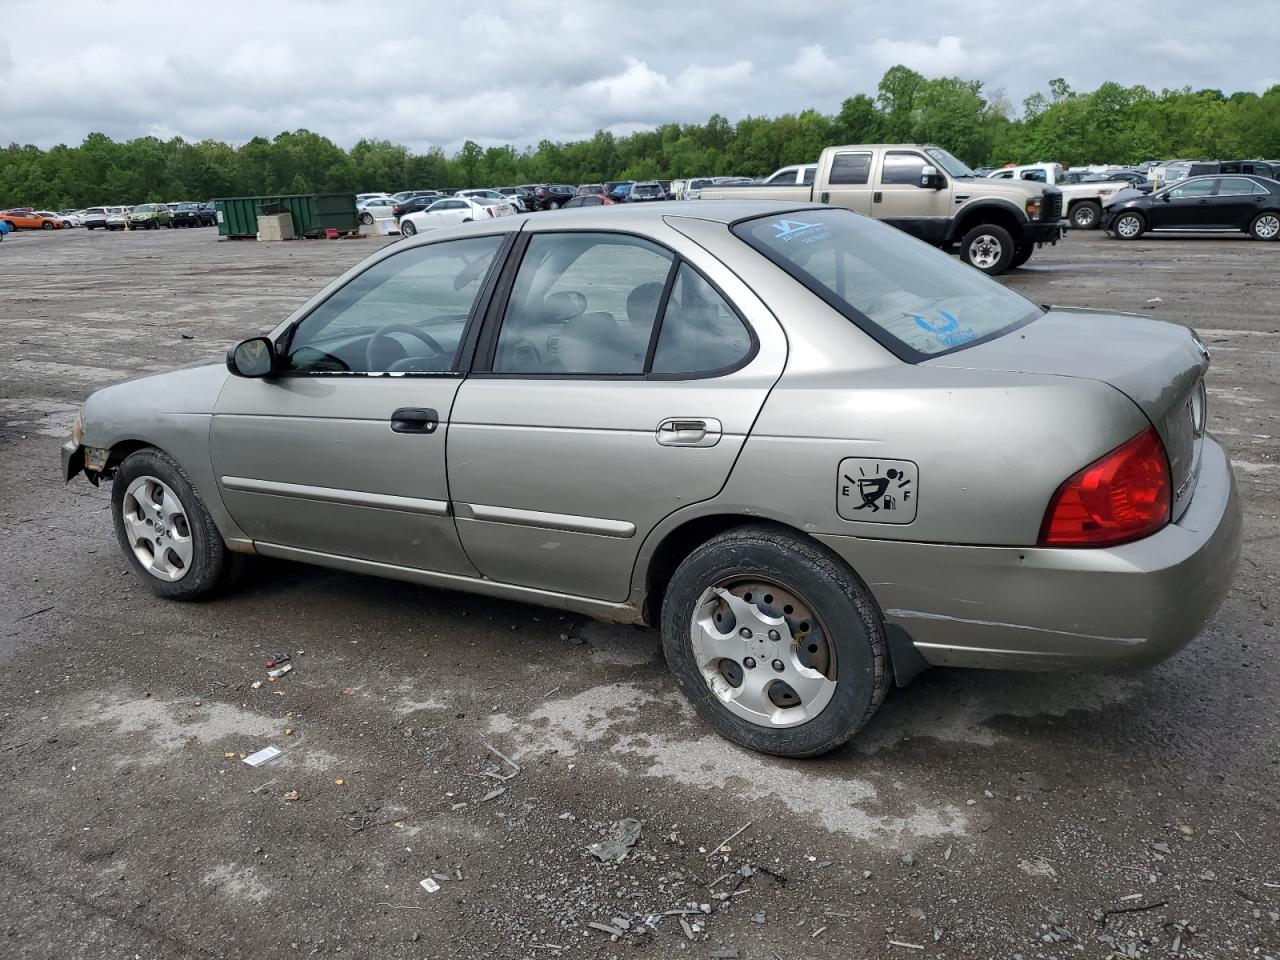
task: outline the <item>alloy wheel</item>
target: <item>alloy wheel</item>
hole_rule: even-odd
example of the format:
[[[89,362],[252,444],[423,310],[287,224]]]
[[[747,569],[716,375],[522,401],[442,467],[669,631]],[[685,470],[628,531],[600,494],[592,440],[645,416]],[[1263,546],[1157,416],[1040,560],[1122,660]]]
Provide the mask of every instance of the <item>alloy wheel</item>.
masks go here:
[[[175,582],[186,576],[193,562],[194,546],[186,509],[172,489],[156,477],[143,475],[136,478],[126,490],[121,507],[124,527],[135,556],[143,568],[160,580]]]
[[[1117,222],[1115,226],[1116,231],[1122,238],[1132,238],[1138,235],[1141,229],[1141,224],[1137,217],[1129,215],[1121,217]]]
[[[814,719],[829,705],[837,684],[835,649],[823,624],[803,599],[783,585],[756,578],[738,578],[710,587],[701,594],[690,621],[690,638],[694,660],[711,692],[729,712],[749,722],[767,728],[794,727]]]
[[[1273,214],[1265,214],[1256,220],[1255,229],[1256,233],[1259,238],[1268,240],[1275,239],[1280,233],[1280,216]]]

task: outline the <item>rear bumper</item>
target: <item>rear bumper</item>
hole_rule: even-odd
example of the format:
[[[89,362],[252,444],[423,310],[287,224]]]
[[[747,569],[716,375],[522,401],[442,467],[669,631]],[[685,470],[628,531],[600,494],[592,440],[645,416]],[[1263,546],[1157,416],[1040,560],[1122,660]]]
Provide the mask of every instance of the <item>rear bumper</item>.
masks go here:
[[[890,622],[906,630],[925,659],[935,665],[1013,669],[1109,670],[1150,666],[1174,654],[1197,636],[1227,594],[1238,559],[1242,535],[1241,512],[1229,460],[1219,444],[1205,437],[1199,481],[1190,505],[1177,522],[1140,541],[1108,549],[1056,549],[931,545],[825,536],[819,538],[863,574]]]

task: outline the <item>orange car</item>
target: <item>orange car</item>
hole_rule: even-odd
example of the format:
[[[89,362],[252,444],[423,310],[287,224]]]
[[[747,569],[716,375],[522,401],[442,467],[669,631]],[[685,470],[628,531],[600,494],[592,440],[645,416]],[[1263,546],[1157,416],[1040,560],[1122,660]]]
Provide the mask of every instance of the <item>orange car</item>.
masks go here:
[[[8,222],[13,229],[42,229],[49,230],[62,228],[61,220],[53,218],[29,211],[21,211],[0,212],[0,219]]]

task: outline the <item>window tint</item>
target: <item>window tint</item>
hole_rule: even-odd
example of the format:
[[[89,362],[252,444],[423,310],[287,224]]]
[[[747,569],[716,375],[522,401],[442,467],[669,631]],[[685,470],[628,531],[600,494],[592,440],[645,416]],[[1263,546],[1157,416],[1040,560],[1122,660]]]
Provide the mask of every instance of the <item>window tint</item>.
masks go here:
[[[411,248],[372,265],[319,305],[297,326],[289,346],[288,369],[298,372],[443,372],[453,368],[467,317],[503,239],[496,236],[463,239]]]
[[[766,185],[788,185],[796,183],[796,170],[792,169],[777,172],[766,181]]]
[[[649,341],[672,258],[666,250],[641,239],[617,234],[570,233],[533,235],[519,269],[499,335],[493,370],[501,373],[614,375],[643,373]]]
[[[816,174],[816,167],[808,167],[804,169],[802,182],[806,185],[811,185],[814,183]]]
[[[750,353],[752,345],[750,333],[738,316],[708,282],[685,263],[680,268],[663,318],[652,367],[653,374],[685,374],[706,373],[730,367],[740,362]]]
[[[1025,181],[1046,182],[1047,178],[1046,171],[1039,169],[1025,170],[1020,174],[1020,178]]]
[[[918,185],[923,175],[923,168],[926,164],[923,158],[916,154],[900,153],[887,153],[884,158],[880,181],[883,184],[907,184]]]
[[[1242,178],[1223,178],[1220,182],[1217,196],[1237,196],[1259,194],[1264,194],[1268,192],[1264,187],[1252,181]]]
[[[1217,183],[1217,179],[1211,178],[1191,180],[1170,190],[1170,198],[1177,199],[1208,196],[1212,194]]]
[[[836,153],[833,161],[828,183],[835,184],[855,185],[868,183],[871,160],[871,154],[862,152]],[[805,182],[812,183],[812,177]]]
[[[906,234],[841,209],[819,209],[753,219],[733,228],[734,233],[902,358],[914,360],[952,350],[1036,318],[1041,308],[963,263],[915,241]]]

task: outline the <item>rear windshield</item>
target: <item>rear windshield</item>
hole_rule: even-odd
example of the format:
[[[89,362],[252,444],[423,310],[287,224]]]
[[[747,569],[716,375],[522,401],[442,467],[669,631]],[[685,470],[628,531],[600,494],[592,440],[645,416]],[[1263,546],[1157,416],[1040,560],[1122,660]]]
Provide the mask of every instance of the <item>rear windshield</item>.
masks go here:
[[[776,214],[741,222],[733,226],[734,233],[834,307],[900,358],[913,362],[959,349],[1004,333],[1041,315],[1041,308],[962,262],[888,226],[844,210],[826,208]]]

